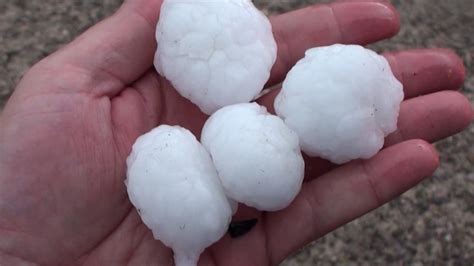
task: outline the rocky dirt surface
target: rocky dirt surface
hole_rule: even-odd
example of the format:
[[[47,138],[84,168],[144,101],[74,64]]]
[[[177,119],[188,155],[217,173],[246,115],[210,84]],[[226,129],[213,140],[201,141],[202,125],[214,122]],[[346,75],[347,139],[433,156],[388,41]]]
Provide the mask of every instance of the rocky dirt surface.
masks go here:
[[[442,167],[429,179],[397,200],[353,222],[312,244],[284,262],[285,266],[316,265],[474,265],[474,125],[468,130],[436,145],[441,153]],[[44,0],[40,1],[20,0],[1,0],[0,5],[0,109],[7,100],[19,78],[31,65],[71,40],[94,23],[113,12],[120,4],[122,0]],[[474,0],[394,0],[394,5],[400,10],[402,18],[402,31],[396,38],[372,46],[379,51],[417,47],[445,47],[455,49],[463,58],[468,70],[468,78],[462,91],[474,102],[474,77],[472,72],[474,61]],[[267,14],[275,14],[314,3],[329,2],[318,0],[254,0]]]

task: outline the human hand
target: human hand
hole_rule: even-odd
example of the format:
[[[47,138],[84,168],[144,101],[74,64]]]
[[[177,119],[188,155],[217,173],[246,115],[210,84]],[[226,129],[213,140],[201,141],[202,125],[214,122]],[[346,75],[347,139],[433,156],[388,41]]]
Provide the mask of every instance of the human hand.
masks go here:
[[[66,47],[34,66],[19,84],[0,119],[0,262],[7,264],[30,262],[39,264],[146,265],[172,265],[171,251],[154,239],[129,202],[123,182],[125,174],[125,159],[137,137],[159,124],[178,124],[191,129],[198,136],[206,117],[193,105],[178,95],[165,80],[157,75],[151,66],[155,49],[154,32],[160,0],[129,0],[115,15],[93,28]],[[392,199],[429,175],[438,165],[437,154],[430,145],[420,140],[435,141],[456,133],[468,125],[472,119],[472,110],[469,102],[460,93],[449,91],[460,87],[465,73],[460,59],[447,50],[417,50],[386,54],[398,78],[403,82],[407,99],[402,106],[398,131],[387,138],[387,147],[371,160],[353,162],[337,168],[319,159],[307,159],[307,180],[301,193],[290,207],[278,213],[261,213],[243,206],[237,215],[238,219],[259,217],[258,225],[242,238],[231,239],[227,236],[206,251],[201,258],[202,265],[259,265],[276,264],[296,249]],[[268,86],[280,83],[289,69],[301,56],[307,48],[337,42],[367,44],[394,35],[399,28],[397,14],[388,4],[371,1],[345,2],[326,6],[318,6],[271,18],[279,45],[279,55]],[[258,100],[271,109],[274,92]]]

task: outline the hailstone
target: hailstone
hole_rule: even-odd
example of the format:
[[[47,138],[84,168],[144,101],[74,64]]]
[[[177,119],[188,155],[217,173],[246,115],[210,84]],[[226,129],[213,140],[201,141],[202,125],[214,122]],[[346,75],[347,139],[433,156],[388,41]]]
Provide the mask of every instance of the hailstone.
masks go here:
[[[335,163],[341,164],[354,159],[362,158],[366,159],[372,157],[383,147],[384,137],[396,130],[400,105],[404,97],[402,84],[396,79],[386,59],[372,51],[356,45],[333,45],[328,47],[314,48],[307,51],[305,57],[296,64],[288,74],[281,91],[275,101],[274,106],[277,114],[284,119],[285,123],[299,134],[302,150],[309,155],[325,158]]]
[[[301,189],[304,175],[304,161],[299,146],[298,136],[290,129],[284,123],[279,117],[269,114],[265,108],[255,103],[244,103],[225,107],[214,113],[207,121],[202,132],[201,141],[211,156],[222,184],[228,197],[237,201],[264,211],[274,211],[282,209],[289,205]]]
[[[158,44],[154,62],[157,71],[169,80],[181,95],[196,104],[203,112],[210,114],[222,107],[237,103],[249,102],[259,95],[270,75],[271,69],[276,59],[277,47],[268,18],[256,8],[250,0],[164,0],[161,9],[160,17],[156,31],[156,37]]]
[[[210,157],[208,153],[189,131],[180,127],[160,126],[139,138],[133,146],[132,152],[127,161],[128,170],[126,184],[130,200],[137,209],[143,221],[152,231],[155,238],[160,240],[174,251],[175,262],[176,266],[192,266],[197,264],[199,257],[203,250],[221,238],[226,232],[232,216],[232,208],[225,195]]]

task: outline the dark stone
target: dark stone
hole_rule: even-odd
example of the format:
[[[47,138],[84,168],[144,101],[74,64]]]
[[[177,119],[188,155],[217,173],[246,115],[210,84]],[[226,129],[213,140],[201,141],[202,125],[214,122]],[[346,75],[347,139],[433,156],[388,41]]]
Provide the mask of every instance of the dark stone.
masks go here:
[[[231,237],[233,238],[237,238],[242,236],[246,234],[257,224],[258,220],[256,219],[250,219],[252,220],[238,221],[233,221],[229,226],[228,232]]]

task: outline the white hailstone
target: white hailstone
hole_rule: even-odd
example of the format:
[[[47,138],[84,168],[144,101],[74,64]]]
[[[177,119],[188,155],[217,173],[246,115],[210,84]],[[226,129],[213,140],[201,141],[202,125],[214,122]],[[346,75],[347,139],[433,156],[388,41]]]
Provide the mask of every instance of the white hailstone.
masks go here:
[[[196,104],[203,112],[210,114],[222,107],[237,103],[249,102],[259,95],[270,75],[271,69],[276,59],[277,47],[268,18],[255,7],[250,0],[164,0],[161,8],[160,19],[157,26],[156,35],[158,45],[155,57],[155,66],[158,72],[169,80],[181,95]]]
[[[300,191],[304,175],[304,163],[299,146],[298,137],[292,130],[287,127],[279,117],[269,114],[265,108],[255,103],[244,103],[225,107],[213,114],[206,123],[202,131],[201,142],[210,153],[222,184],[228,197],[252,207],[266,211],[274,211],[286,208]]]
[[[306,52],[306,56],[292,68],[283,84],[282,90],[276,99],[274,104],[277,114],[284,119],[285,123],[299,134],[302,150],[309,155],[321,157],[340,164],[359,158],[367,159],[374,155],[383,147],[384,137],[396,130],[400,105],[404,97],[402,84],[396,79],[386,59],[372,51],[356,45],[335,45],[311,49]]]
[[[232,209],[223,190],[214,167],[208,153],[189,131],[180,127],[160,126],[139,138],[134,145],[131,155],[127,159],[128,170],[126,183],[130,200],[138,210],[142,220],[153,232],[154,237],[173,249],[177,266],[193,266],[197,264],[199,257],[203,250],[221,238],[226,232],[232,216]]]

